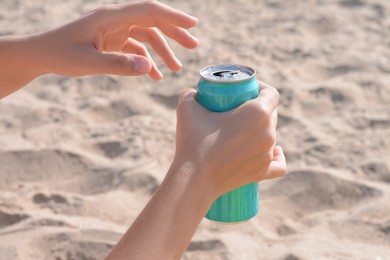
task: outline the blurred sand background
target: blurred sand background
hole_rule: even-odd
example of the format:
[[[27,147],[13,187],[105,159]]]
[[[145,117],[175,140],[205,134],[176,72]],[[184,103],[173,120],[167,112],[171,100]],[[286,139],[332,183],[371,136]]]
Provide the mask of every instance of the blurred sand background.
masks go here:
[[[257,70],[258,79],[277,87],[281,95],[279,110],[278,142],[285,148],[290,173],[282,180],[261,182],[261,210],[258,216],[245,224],[233,226],[220,225],[204,220],[195,235],[183,259],[269,259],[294,260],[317,259],[390,259],[390,1],[384,0],[260,0],[225,0],[191,1],[167,0],[163,2],[201,18],[199,26],[191,31],[201,40],[198,49],[189,51],[170,43],[185,66],[180,73],[171,73],[162,65],[165,78],[159,83],[144,77],[139,78],[104,76],[73,78],[50,75],[39,78],[22,90],[0,101],[0,259],[68,259],[103,259],[147,202],[163,178],[173,156],[175,132],[175,108],[179,92],[183,89],[196,86],[199,70],[208,65],[219,63],[238,63],[250,66]],[[25,34],[39,32],[70,21],[108,1],[84,0],[0,0],[0,35]]]

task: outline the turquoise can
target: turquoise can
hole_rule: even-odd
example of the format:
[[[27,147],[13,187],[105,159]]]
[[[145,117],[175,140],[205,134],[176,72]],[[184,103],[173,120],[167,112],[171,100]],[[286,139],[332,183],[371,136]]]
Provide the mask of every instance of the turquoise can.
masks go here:
[[[259,90],[259,86],[255,76],[255,72],[252,68],[240,65],[232,64],[221,64],[217,65],[209,66],[200,71],[200,78],[197,88],[197,99],[199,103],[209,110],[216,112],[224,112],[236,108],[245,102],[258,96]],[[217,199],[213,203],[205,217],[216,222],[231,223],[239,223],[249,220],[257,214],[259,209],[259,200],[258,183],[251,183],[233,190],[222,195]]]

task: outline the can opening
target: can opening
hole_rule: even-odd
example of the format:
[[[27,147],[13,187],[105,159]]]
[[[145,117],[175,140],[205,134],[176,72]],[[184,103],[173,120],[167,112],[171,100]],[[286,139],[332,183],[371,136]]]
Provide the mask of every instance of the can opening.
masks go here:
[[[203,68],[200,72],[200,76],[204,79],[208,81],[219,82],[230,83],[244,81],[251,79],[255,76],[255,72],[252,68],[240,65],[234,64],[217,64],[219,65],[214,65]]]
[[[238,74],[241,72],[238,70],[234,70],[236,71],[230,70],[232,71],[226,70],[222,70],[224,71],[217,71],[211,74],[213,75],[213,76],[225,78],[233,77],[233,76]]]

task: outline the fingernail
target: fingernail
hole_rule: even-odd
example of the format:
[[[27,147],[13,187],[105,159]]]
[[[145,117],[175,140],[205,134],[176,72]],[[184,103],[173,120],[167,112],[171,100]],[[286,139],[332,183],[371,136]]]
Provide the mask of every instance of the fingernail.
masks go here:
[[[196,21],[197,24],[199,21],[199,19],[197,17],[193,16],[190,15],[191,18],[195,21]]]
[[[183,65],[180,60],[176,57],[175,56],[175,60],[178,65],[180,65],[181,68]]]
[[[147,59],[140,57],[135,57],[134,62],[134,70],[139,73],[144,73],[142,74],[148,73],[151,69],[151,64]]]

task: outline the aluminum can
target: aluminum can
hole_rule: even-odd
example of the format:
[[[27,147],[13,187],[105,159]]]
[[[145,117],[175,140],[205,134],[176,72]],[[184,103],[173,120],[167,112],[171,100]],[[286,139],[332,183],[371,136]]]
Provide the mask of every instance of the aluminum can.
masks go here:
[[[240,65],[232,64],[221,64],[217,65],[209,66],[200,71],[200,79],[197,86],[197,99],[200,104],[209,110],[216,112],[224,112],[236,108],[245,102],[258,96],[259,90],[259,86],[255,76],[255,72],[252,68]],[[205,217],[216,222],[231,223],[238,223],[246,221],[253,217],[258,213],[259,207],[259,202],[258,183],[254,182],[240,187],[222,195],[214,201]]]

